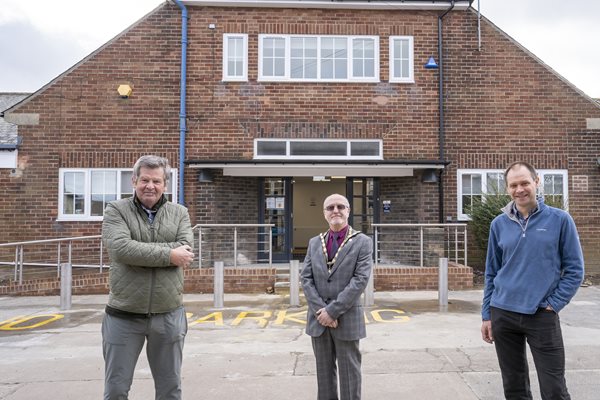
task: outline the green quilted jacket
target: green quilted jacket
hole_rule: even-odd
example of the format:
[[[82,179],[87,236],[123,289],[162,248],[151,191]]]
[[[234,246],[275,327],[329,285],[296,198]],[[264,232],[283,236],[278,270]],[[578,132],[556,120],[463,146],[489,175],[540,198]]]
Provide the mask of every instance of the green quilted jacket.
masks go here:
[[[170,264],[170,249],[183,245],[193,246],[193,234],[187,209],[180,205],[170,202],[163,196],[152,224],[148,221],[147,215],[134,197],[110,202],[105,210],[102,228],[102,238],[110,256],[111,264],[109,275],[110,292],[108,306],[125,312],[143,314],[170,312],[183,304],[183,269]]]

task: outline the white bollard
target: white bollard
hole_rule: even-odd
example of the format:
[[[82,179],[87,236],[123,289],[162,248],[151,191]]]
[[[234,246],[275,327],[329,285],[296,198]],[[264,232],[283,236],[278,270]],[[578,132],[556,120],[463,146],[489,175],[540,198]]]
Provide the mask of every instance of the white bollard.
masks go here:
[[[214,264],[214,308],[224,308],[224,262],[220,261],[216,261]]]
[[[299,260],[290,260],[290,306],[295,307],[300,307],[299,290]]]
[[[438,297],[439,301],[439,305],[442,307],[448,307],[448,258],[440,258],[439,261]]]
[[[70,263],[61,263],[60,266],[60,310],[71,310],[72,285],[72,267]]]

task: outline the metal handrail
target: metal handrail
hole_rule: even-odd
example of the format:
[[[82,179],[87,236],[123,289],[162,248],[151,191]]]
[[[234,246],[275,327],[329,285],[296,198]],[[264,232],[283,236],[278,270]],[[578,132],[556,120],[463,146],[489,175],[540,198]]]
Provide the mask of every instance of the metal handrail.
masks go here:
[[[424,238],[424,228],[443,228],[447,231],[446,240],[448,251],[449,254],[451,243],[450,236],[451,230],[445,228],[454,228],[454,261],[458,263],[459,257],[459,228],[462,228],[463,242],[464,265],[467,265],[467,249],[468,245],[467,236],[467,223],[373,223],[374,235],[375,267],[377,267],[379,263],[379,250],[381,246],[381,235],[380,228],[419,228],[419,249],[420,267],[424,267],[424,247],[425,243]]]
[[[100,239],[102,235],[94,235],[92,236],[83,236],[64,238],[47,239],[18,242],[0,243],[0,248],[15,247],[15,258],[14,262],[0,262],[0,265],[14,265],[14,280],[21,284],[23,281],[23,271],[25,266],[39,266],[43,267],[56,266],[58,275],[60,272],[62,243],[66,241],[68,245],[67,252],[67,263],[72,264],[72,246],[74,241],[85,241],[93,239]],[[50,243],[57,243],[57,263],[34,262],[26,263],[24,259],[24,247],[34,245],[47,244]],[[99,268],[101,273],[104,267],[103,258],[103,244],[100,240],[99,261]],[[77,264],[73,267],[96,267],[95,265],[85,264]]]
[[[211,223],[207,224],[196,224],[191,230],[198,230],[198,268],[201,268],[202,260],[202,228],[233,228],[233,244],[234,248],[233,253],[233,258],[234,268],[237,268],[238,244],[238,228],[270,228],[274,227],[274,224],[220,224]],[[268,254],[269,266],[272,267],[272,230],[268,229]]]

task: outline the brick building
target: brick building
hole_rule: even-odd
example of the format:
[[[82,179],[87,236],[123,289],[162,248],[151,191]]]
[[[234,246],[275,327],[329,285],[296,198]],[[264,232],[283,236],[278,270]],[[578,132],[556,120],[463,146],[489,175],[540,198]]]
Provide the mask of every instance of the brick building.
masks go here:
[[[153,153],[168,157],[176,169],[169,195],[188,206],[194,223],[275,223],[274,259],[285,260],[305,246],[309,237],[324,229],[319,206],[325,193],[347,193],[353,207],[352,226],[370,232],[372,223],[425,223],[467,221],[466,207],[489,188],[502,186],[501,172],[513,160],[529,161],[540,170],[545,194],[566,203],[578,226],[589,272],[600,273],[600,106],[486,19],[479,20],[469,1],[206,1],[183,1],[187,15],[187,40],[182,40],[182,8],[167,1],[67,71],[4,113],[5,120],[17,124],[19,137],[17,168],[1,169],[0,242],[99,234],[104,203],[131,193],[129,179],[133,162],[142,154]],[[185,109],[180,99],[182,47],[187,52]],[[442,68],[424,68],[431,56]]]

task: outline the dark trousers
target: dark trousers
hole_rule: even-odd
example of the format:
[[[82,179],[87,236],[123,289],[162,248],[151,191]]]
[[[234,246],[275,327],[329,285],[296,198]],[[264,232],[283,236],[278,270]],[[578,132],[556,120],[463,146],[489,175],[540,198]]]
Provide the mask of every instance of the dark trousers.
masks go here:
[[[543,400],[570,400],[565,379],[565,358],[563,341],[558,314],[552,311],[540,309],[534,314],[522,314],[491,307],[491,320],[493,336],[502,376],[505,398],[511,400],[529,400],[533,399],[530,389],[529,375],[525,344],[528,343],[535,363],[541,394]]]

